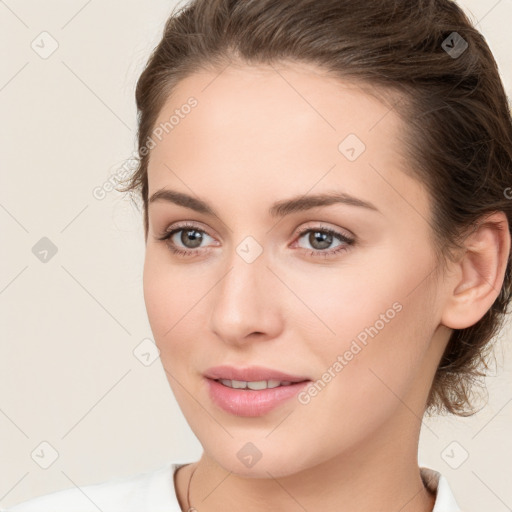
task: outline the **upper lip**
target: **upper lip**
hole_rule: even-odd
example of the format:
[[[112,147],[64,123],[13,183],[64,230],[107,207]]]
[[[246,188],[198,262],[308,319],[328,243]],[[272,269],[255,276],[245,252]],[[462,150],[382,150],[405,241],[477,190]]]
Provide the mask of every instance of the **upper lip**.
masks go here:
[[[281,382],[285,381],[296,382],[301,382],[307,380],[311,380],[307,377],[294,375],[277,370],[260,366],[243,367],[235,367],[227,365],[222,365],[218,366],[212,367],[203,372],[205,377],[215,380],[220,379],[246,381],[251,381],[276,380]]]

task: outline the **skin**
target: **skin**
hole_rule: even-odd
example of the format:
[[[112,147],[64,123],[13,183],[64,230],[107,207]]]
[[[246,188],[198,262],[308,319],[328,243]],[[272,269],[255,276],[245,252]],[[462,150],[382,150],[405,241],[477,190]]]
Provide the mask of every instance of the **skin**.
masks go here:
[[[206,215],[162,200],[150,204],[143,283],[149,321],[170,386],[185,417],[205,451],[199,461],[179,469],[175,477],[178,499],[184,511],[190,474],[195,469],[190,491],[191,505],[201,512],[320,510],[324,512],[387,511],[414,512],[433,510],[434,498],[422,485],[417,459],[420,428],[430,385],[452,329],[474,325],[492,305],[502,284],[510,242],[505,215],[499,212],[466,240],[467,251],[447,269],[445,276],[434,279],[435,260],[428,221],[431,202],[423,185],[405,174],[397,135],[406,128],[392,110],[355,85],[329,79],[314,67],[296,64],[276,67],[232,65],[220,73],[202,71],[182,80],[164,106],[156,123],[164,122],[193,95],[199,104],[152,148],[148,171],[150,196],[164,187],[192,195],[210,203],[219,216]],[[262,365],[318,380],[363,330],[372,325],[397,302],[403,307],[306,406],[293,399],[261,417],[245,418],[226,413],[211,402],[202,373],[211,366],[228,363],[237,366]],[[379,211],[342,204],[319,207],[275,219],[266,213],[272,203],[294,196],[341,190],[374,204]],[[158,236],[182,221],[192,222],[203,232],[202,253],[194,257],[176,256]],[[335,237],[323,247],[311,237],[322,226],[356,238],[356,243],[326,259],[321,254],[344,243]],[[348,133],[355,133],[367,148],[353,163],[337,149]],[[235,250],[248,235],[257,240],[264,252],[249,264]],[[249,469],[236,456],[246,442],[253,442],[263,457]],[[193,242],[185,246],[180,231],[172,239],[180,249],[198,253]],[[311,236],[296,233],[301,226],[313,229]]]

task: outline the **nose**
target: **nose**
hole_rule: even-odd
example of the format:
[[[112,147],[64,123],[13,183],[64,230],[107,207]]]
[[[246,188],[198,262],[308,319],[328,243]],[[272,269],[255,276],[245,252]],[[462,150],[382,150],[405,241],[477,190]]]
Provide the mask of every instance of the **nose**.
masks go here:
[[[267,266],[267,262],[262,253],[256,260],[249,263],[235,253],[230,261],[231,265],[227,272],[215,288],[211,298],[212,307],[210,321],[210,328],[217,337],[226,343],[233,345],[243,345],[252,341],[273,339],[278,336],[283,325],[279,297],[279,281]]]

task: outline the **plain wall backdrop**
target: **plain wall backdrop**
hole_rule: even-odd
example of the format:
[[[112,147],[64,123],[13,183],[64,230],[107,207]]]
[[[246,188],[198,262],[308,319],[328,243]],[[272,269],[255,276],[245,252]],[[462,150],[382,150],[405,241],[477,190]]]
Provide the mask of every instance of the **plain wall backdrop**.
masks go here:
[[[159,359],[148,365],[143,355],[152,339],[142,293],[144,247],[142,217],[127,196],[111,190],[100,200],[92,194],[125,164],[136,148],[135,82],[158,39],[175,1],[53,0],[0,0],[1,67],[0,72],[1,168],[0,209],[2,260],[0,271],[1,350],[0,361],[0,507],[8,507],[33,497],[73,486],[81,486],[154,469],[168,461],[193,462],[200,457],[202,447],[189,428],[171,392]],[[462,508],[468,511],[504,512],[512,509],[511,462],[512,458],[512,371],[509,322],[496,348],[497,370],[487,379],[488,405],[473,418],[442,417],[423,421],[419,462],[445,474]],[[459,2],[484,35],[497,60],[507,93],[512,98],[512,34],[512,0],[466,0]]]

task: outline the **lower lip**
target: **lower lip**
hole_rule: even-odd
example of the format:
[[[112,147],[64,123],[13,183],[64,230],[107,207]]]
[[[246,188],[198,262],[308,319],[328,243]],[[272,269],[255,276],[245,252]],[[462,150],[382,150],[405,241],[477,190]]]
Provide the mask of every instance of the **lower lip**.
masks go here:
[[[209,395],[213,402],[225,411],[237,416],[252,417],[260,416],[272,410],[291,398],[301,391],[310,381],[305,381],[284,386],[279,386],[275,388],[269,388],[261,390],[237,389],[228,387],[212,379],[206,378],[209,388]]]

